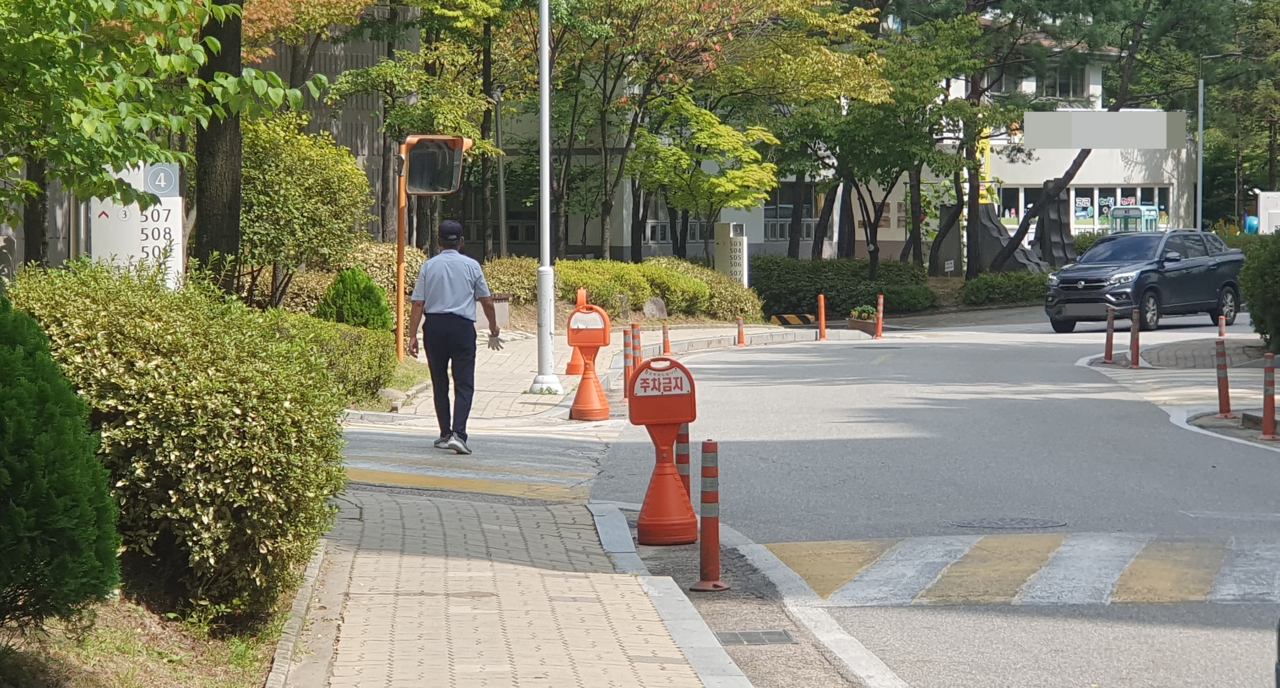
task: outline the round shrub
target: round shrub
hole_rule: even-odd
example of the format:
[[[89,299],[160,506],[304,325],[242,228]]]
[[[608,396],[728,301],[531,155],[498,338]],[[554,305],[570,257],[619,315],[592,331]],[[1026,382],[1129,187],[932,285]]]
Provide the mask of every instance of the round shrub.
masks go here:
[[[497,294],[511,294],[511,304],[516,305],[525,305],[537,303],[537,271],[540,263],[537,259],[525,257],[507,257],[490,260],[483,265],[484,275],[492,293]]]
[[[385,293],[361,268],[351,268],[340,273],[316,308],[316,317],[330,321],[373,330],[389,331],[395,328],[395,321]]]
[[[965,282],[961,290],[962,301],[965,305],[978,306],[1001,304],[1028,304],[1042,302],[1046,296],[1047,286],[1047,274],[1020,273],[983,273],[976,278]]]
[[[756,291],[746,288],[723,273],[673,257],[653,257],[645,262],[657,264],[690,277],[707,285],[710,294],[708,306],[702,315],[712,320],[732,321],[739,317],[752,322],[761,321],[763,305]]]
[[[870,281],[870,262],[863,260],[800,260],[774,256],[757,256],[752,259],[751,272],[752,284],[763,300],[765,314],[811,314],[816,312],[818,294],[825,294],[829,314],[845,314],[860,305],[875,304],[879,294],[886,295],[886,312],[909,313],[936,307],[939,298],[927,284],[927,270],[911,263],[880,262],[876,281]]]
[[[343,407],[332,378],[316,348],[305,341],[280,335],[272,314],[256,311],[197,282],[171,291],[158,271],[112,267],[80,261],[55,270],[24,269],[11,293],[16,306],[34,315],[50,336],[52,354],[71,384],[92,409],[91,426],[101,434],[100,461],[109,470],[119,510],[126,583],[169,595],[178,603],[227,621],[250,621],[273,609],[281,592],[295,582],[298,569],[311,557],[319,537],[331,526],[334,513],[329,500],[346,486],[339,415]]]
[[[655,293],[662,298],[669,313],[678,313],[690,315],[697,315],[707,309],[711,298],[710,288],[703,282],[658,263],[649,262],[636,266]]]
[[[1268,235],[1259,239],[1248,254],[1240,276],[1241,286],[1255,331],[1266,340],[1272,352],[1280,354],[1280,320],[1280,235]]]
[[[88,407],[70,386],[50,354],[48,340],[31,316],[14,311],[9,301],[0,295],[0,553],[0,630],[12,630],[40,624],[44,619],[73,617],[86,603],[103,598],[118,585],[116,506],[109,492],[109,476],[95,455],[99,441],[89,432]]]
[[[338,392],[347,404],[368,401],[389,384],[395,374],[398,362],[395,347],[395,336],[393,332],[346,325],[303,315],[274,311],[275,324],[281,335],[287,338],[302,340],[315,348],[326,363]]]

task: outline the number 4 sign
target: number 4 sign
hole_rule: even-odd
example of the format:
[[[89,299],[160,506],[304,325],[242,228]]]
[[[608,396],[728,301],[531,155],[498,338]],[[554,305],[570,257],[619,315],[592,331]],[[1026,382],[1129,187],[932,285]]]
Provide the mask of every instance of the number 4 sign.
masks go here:
[[[94,199],[89,207],[89,253],[93,258],[123,264],[145,261],[152,264],[165,262],[170,287],[177,286],[185,270],[185,257],[183,241],[184,209],[179,186],[179,170],[177,164],[155,164],[132,169],[116,176],[138,189],[159,197],[160,203],[143,209],[138,205],[123,207],[113,202]]]

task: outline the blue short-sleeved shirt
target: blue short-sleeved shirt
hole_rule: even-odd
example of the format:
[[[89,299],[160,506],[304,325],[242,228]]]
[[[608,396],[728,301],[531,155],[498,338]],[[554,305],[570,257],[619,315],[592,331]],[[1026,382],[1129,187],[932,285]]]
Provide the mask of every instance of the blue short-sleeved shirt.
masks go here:
[[[453,314],[476,321],[476,300],[491,295],[480,265],[477,261],[449,248],[423,264],[410,301],[424,303],[423,312],[427,314]]]

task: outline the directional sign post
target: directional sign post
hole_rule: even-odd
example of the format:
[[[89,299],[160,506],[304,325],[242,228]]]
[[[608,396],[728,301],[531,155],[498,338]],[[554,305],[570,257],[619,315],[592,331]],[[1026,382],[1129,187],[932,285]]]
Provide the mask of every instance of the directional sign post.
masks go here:
[[[184,205],[179,186],[179,169],[177,164],[161,163],[132,169],[116,176],[135,187],[159,197],[160,202],[144,210],[138,205],[122,206],[111,201],[95,199],[90,202],[89,228],[89,253],[94,258],[122,264],[144,261],[151,264],[165,263],[169,287],[178,287],[185,270],[185,249],[183,238]]]

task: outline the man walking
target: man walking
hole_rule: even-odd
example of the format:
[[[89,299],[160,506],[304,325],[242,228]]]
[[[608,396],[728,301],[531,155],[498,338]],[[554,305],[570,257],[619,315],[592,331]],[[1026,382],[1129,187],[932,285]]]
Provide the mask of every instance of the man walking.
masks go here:
[[[466,426],[472,404],[476,350],[476,302],[480,301],[489,324],[489,348],[502,350],[493,299],[479,263],[459,252],[465,243],[461,224],[448,219],[440,224],[439,241],[441,252],[423,265],[411,296],[412,306],[409,353],[416,358],[418,352],[417,332],[421,322],[433,389],[435,406],[441,434],[434,444],[435,448],[448,448],[459,454],[470,454]],[[455,397],[452,416],[450,412],[449,378],[451,363]]]

